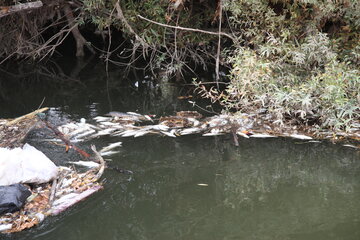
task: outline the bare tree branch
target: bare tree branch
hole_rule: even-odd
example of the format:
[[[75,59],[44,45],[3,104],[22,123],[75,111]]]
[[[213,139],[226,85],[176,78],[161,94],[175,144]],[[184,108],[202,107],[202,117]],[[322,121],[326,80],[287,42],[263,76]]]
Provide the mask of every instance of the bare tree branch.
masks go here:
[[[11,6],[5,6],[7,7],[1,6],[0,9],[0,18],[18,12],[26,10],[30,10],[42,7],[43,5],[44,4],[40,1],[34,1],[36,2],[19,3],[15,5]]]
[[[120,6],[119,2],[118,0],[115,4],[115,7],[117,11],[117,18],[123,23],[125,27],[131,34],[135,36],[135,39],[141,43],[141,45],[145,47],[146,49],[148,46],[148,44],[135,32],[126,19]]]
[[[232,40],[234,43],[238,41],[234,38],[234,37],[227,33],[223,32],[215,32],[198,29],[182,27],[178,26],[174,26],[157,22],[144,17],[140,15],[136,15],[141,19],[150,22],[157,25],[169,28],[177,29],[179,30],[196,32],[213,35],[221,35],[226,37]]]
[[[220,56],[221,42],[221,35],[222,19],[222,1],[220,0],[218,2],[219,19],[218,36],[218,41],[217,52],[216,59],[215,72],[216,76],[217,88],[219,88],[219,84],[218,83],[220,78],[219,75]]]

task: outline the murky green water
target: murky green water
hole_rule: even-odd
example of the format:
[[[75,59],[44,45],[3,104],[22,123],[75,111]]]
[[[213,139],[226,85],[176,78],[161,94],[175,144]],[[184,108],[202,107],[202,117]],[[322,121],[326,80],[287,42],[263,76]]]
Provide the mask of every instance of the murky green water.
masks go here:
[[[109,165],[132,170],[133,176],[121,174],[109,169],[104,173],[105,189],[57,217],[49,217],[39,227],[13,235],[1,235],[0,239],[38,240],[59,239],[79,240],[112,239],[154,239],[158,240],[181,239],[207,240],[232,239],[360,239],[360,153],[355,150],[327,142],[315,143],[286,139],[240,139],[240,147],[234,147],[230,136],[214,137],[188,136],[175,139],[155,136],[148,136],[140,138],[104,138],[96,140],[98,147],[117,141],[124,141],[120,153],[112,157]],[[132,85],[136,81],[142,81],[143,76],[126,80],[133,87],[126,87],[115,82],[120,73],[112,72],[109,81],[98,68],[92,67],[78,75],[84,84],[69,84],[59,89],[60,83],[46,84],[39,81],[36,88],[23,86],[17,80],[12,83],[1,81],[2,85],[9,84],[14,87],[6,89],[9,99],[0,103],[1,114],[10,117],[36,109],[45,96],[45,105],[59,108],[51,111],[51,119],[61,121],[83,117],[87,118],[113,110],[161,114],[191,108],[188,103],[178,100],[168,92],[159,93],[159,89]],[[44,151],[53,153],[53,159],[58,163],[63,163],[77,156],[73,154],[63,157],[63,149],[41,142],[41,133],[35,133],[29,140]]]

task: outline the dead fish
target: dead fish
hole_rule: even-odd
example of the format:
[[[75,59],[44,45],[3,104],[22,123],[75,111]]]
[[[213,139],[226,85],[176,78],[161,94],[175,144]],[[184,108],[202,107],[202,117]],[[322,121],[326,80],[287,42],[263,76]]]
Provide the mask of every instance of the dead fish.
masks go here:
[[[95,136],[101,136],[108,135],[112,133],[118,129],[115,128],[110,128],[102,130],[98,132],[93,136],[97,135]]]
[[[194,127],[192,128],[188,128],[184,129],[179,132],[180,135],[187,135],[192,134],[199,133],[203,131],[204,130],[198,127]]]
[[[98,116],[93,118],[96,122],[100,122],[109,121],[111,120],[111,117],[108,117]]]
[[[77,130],[72,131],[67,135],[70,137],[74,137],[74,136],[85,132],[90,130],[94,130],[92,129],[87,128],[89,127],[82,127],[78,126],[80,127],[76,129]]]
[[[119,151],[108,151],[106,152],[101,152],[100,155],[103,156],[108,156],[120,153]]]
[[[174,128],[173,130],[172,130],[169,132],[165,131],[161,131],[160,133],[166,136],[171,137],[176,137],[176,133],[175,135],[176,131]]]
[[[243,137],[248,138],[250,137],[245,133],[241,131],[237,131],[236,134]]]
[[[196,120],[198,119],[192,118],[187,118],[187,119],[190,123],[191,125],[192,123],[192,126],[196,127],[200,125],[201,124],[200,121]]]
[[[138,131],[134,136],[135,138],[138,137],[146,135],[150,133],[154,133],[152,131],[146,130],[138,130]]]
[[[101,165],[97,163],[92,161],[79,161],[75,162],[69,161],[69,163],[80,166],[82,166],[90,168],[96,168],[100,166]]]
[[[253,134],[249,136],[252,138],[273,138],[277,136],[266,134]]]
[[[348,144],[345,144],[342,146],[358,149],[356,148],[360,148],[354,145]]]
[[[150,116],[146,115],[142,115],[134,112],[125,112],[127,113],[113,111],[106,114],[106,115],[120,119],[125,120],[143,121],[153,121]]]
[[[207,184],[203,183],[199,183],[196,185],[200,186],[204,186],[204,187],[209,185]]]
[[[94,129],[90,129],[90,130],[83,133],[75,136],[75,138],[80,139],[84,137],[88,136],[96,132]]]
[[[99,127],[88,123],[84,124],[89,128],[95,129],[95,130],[99,131],[102,129]]]
[[[314,138],[304,135],[296,134],[292,134],[289,136],[296,139],[305,140],[311,140]]]
[[[108,126],[117,126],[118,124],[117,123],[109,122],[105,121],[107,122],[104,121],[103,123],[102,121],[100,126],[103,128],[106,128]]]
[[[144,127],[144,129],[154,130],[159,131],[168,131],[169,129],[169,127],[165,125],[159,124],[157,125],[149,125]]]
[[[136,135],[136,134],[138,131],[139,130],[135,130],[131,129],[132,130],[127,130],[117,135],[124,137],[130,137]]]
[[[114,142],[116,143],[112,143],[107,146],[103,148],[98,152],[102,153],[100,152],[105,152],[121,146],[122,144],[122,142]]]
[[[210,133],[205,133],[201,135],[203,136],[215,136],[224,135],[224,133],[220,132],[208,132]]]
[[[57,215],[65,210],[71,206],[84,199],[103,188],[102,186],[95,186],[88,189],[81,193],[71,193],[62,197],[58,199],[53,202],[53,206],[50,210],[50,214],[53,215]]]

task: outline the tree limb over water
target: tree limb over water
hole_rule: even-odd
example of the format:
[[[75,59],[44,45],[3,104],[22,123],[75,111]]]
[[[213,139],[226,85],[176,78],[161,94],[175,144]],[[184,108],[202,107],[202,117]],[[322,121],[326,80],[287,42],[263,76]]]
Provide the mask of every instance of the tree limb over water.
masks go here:
[[[224,32],[215,32],[198,29],[192,28],[182,27],[178,26],[174,26],[157,22],[144,17],[140,15],[136,15],[141,19],[157,25],[169,28],[177,29],[179,30],[196,32],[213,35],[221,35],[226,37],[230,39],[235,43],[237,42],[236,38],[235,38],[229,34]]]
[[[43,5],[44,4],[40,1],[38,1],[34,2],[21,3],[11,6],[1,6],[0,9],[0,18],[18,12],[26,10],[30,10],[42,7]]]

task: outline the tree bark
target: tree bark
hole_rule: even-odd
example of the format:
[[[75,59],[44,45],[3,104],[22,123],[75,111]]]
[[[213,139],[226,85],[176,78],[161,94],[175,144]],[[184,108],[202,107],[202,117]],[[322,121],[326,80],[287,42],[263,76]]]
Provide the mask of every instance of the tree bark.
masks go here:
[[[4,17],[5,16],[10,15],[17,12],[26,10],[30,10],[42,7],[43,5],[44,4],[40,1],[36,1],[34,2],[21,3],[11,6],[0,6],[0,18]]]
[[[133,35],[134,35],[136,40],[140,42],[143,47],[147,48],[148,46],[148,44],[135,32],[126,19],[124,15],[121,7],[119,2],[118,0],[115,4],[115,7],[117,11],[117,15],[116,16],[124,25],[127,30]]]
[[[72,11],[69,5],[67,4],[65,4],[63,8],[63,10],[67,19],[69,26],[74,37],[76,42],[76,56],[78,57],[82,57],[85,55],[84,51],[84,47],[85,45],[91,50],[87,44],[87,42],[85,38],[82,35],[79,30]]]

